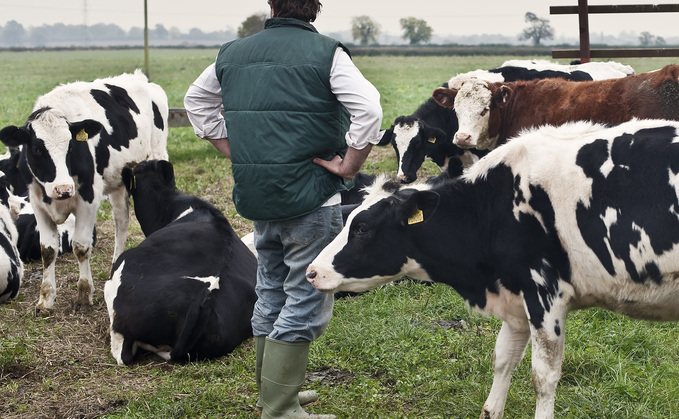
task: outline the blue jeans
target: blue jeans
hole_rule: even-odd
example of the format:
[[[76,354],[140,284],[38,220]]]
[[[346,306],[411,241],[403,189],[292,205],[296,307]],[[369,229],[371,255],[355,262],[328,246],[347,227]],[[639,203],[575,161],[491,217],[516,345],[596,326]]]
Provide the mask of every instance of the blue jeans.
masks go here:
[[[334,295],[318,292],[305,278],[307,267],[313,260],[334,238],[343,227],[340,205],[321,207],[321,208],[307,215],[288,220],[271,222],[254,222],[255,232],[255,245],[258,256],[258,266],[256,292],[258,297],[252,319],[253,336],[268,336],[273,339],[289,342],[314,341],[326,330],[332,315]]]

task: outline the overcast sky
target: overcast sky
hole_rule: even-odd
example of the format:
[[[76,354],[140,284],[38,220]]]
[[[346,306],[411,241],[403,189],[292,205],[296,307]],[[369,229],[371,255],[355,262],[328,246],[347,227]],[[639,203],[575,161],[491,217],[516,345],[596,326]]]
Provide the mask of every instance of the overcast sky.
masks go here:
[[[367,15],[380,25],[383,33],[397,36],[401,34],[399,19],[412,16],[426,21],[436,35],[502,34],[512,36],[518,35],[527,25],[524,21],[524,14],[529,11],[549,20],[555,30],[556,40],[565,37],[578,38],[578,15],[549,15],[549,5],[577,5],[577,0],[322,0],[322,12],[314,24],[321,33],[350,30],[352,17]],[[0,25],[5,25],[7,21],[15,20],[26,27],[57,23],[93,25],[99,23],[113,23],[127,30],[133,26],[144,27],[144,0],[0,0]],[[235,29],[251,14],[268,12],[267,0],[148,0],[149,28],[161,23],[166,28],[178,27],[183,33],[194,27],[207,31]],[[679,13],[650,13],[633,15],[620,14],[608,15],[590,15],[590,33],[594,41],[597,34],[617,35],[624,30],[639,33],[647,31],[657,36],[674,37],[678,35]],[[590,0],[589,5],[653,3],[637,0]],[[675,0],[659,3],[676,3]]]

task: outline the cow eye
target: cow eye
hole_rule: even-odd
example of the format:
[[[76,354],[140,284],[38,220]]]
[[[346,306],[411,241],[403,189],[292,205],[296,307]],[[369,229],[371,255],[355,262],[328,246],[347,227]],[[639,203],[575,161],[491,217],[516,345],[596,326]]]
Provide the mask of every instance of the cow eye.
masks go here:
[[[486,115],[490,109],[489,107],[485,107],[482,111],[480,115],[481,117],[482,115],[482,117]]]
[[[365,223],[358,223],[355,228],[353,233],[357,236],[364,236],[368,234],[370,230],[367,224]]]

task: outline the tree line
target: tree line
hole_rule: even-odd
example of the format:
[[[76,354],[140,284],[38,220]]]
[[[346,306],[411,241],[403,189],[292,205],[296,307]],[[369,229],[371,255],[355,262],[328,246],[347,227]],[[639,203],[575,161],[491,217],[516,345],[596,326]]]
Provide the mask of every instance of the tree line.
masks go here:
[[[32,47],[111,44],[141,44],[144,40],[144,30],[140,27],[134,27],[127,31],[114,24],[98,24],[91,26],[58,24],[27,28],[13,20],[0,27],[0,47]],[[233,39],[246,37],[263,30],[268,15],[264,13],[250,15],[244,20],[236,31],[229,30],[205,32],[198,28],[192,28],[185,34],[175,27],[168,29],[161,24],[149,29],[148,34],[149,40],[155,43],[180,45],[186,43],[219,44]],[[526,12],[524,20],[528,25],[518,36],[518,40],[530,40],[534,46],[540,46],[542,40],[554,39],[554,31],[548,19],[541,18],[531,12]],[[381,27],[373,18],[364,15],[352,18],[350,35],[359,46],[369,46],[378,45],[377,37],[381,32]],[[425,20],[412,17],[406,17],[399,20],[402,33],[401,38],[411,45],[427,44],[432,40],[433,30]],[[664,46],[667,42],[661,37],[655,36],[649,32],[642,32],[638,39],[641,46]]]
[[[60,23],[27,28],[13,19],[0,27],[0,46],[11,47],[40,47],[60,45],[80,45],[104,43],[135,44],[144,43],[144,29],[140,27],[133,27],[127,31],[114,24],[76,25],[68,25]],[[175,43],[180,44],[187,41],[219,44],[226,40],[235,39],[237,35],[231,30],[205,32],[195,27],[186,32],[182,32],[176,27],[167,29],[164,25],[158,24],[148,30],[149,40]]]

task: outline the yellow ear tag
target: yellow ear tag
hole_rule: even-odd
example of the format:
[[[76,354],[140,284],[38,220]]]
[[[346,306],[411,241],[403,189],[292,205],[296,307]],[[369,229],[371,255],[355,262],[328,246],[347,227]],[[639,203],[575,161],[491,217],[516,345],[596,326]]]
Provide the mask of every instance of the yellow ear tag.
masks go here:
[[[88,140],[88,135],[84,129],[81,129],[76,135],[76,141],[83,142]]]
[[[431,137],[433,138],[429,138],[428,141],[428,142],[433,143],[435,143],[437,139],[435,138],[437,137]]]
[[[416,211],[412,214],[408,220],[408,225],[410,225],[420,223],[424,221],[424,216],[422,210],[416,208]]]
[[[128,189],[132,190],[136,189],[136,176],[133,175],[131,179],[130,180],[130,188]]]

